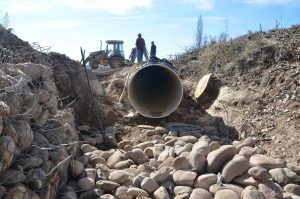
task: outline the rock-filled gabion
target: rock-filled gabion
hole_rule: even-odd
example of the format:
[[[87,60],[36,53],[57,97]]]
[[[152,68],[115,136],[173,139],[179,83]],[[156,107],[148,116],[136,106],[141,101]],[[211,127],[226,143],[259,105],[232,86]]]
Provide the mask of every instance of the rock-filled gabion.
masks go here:
[[[0,198],[6,199],[45,198],[45,199],[56,198],[57,191],[67,183],[69,174],[68,170],[69,166],[69,160],[77,153],[78,147],[78,134],[75,128],[73,113],[68,109],[58,110],[57,90],[52,78],[52,71],[49,67],[39,64],[25,63],[23,64],[0,64]]]
[[[300,166],[287,164],[283,159],[276,159],[265,155],[261,149],[255,146],[257,140],[253,138],[248,138],[242,141],[235,141],[229,145],[220,145],[218,141],[213,141],[207,136],[187,136],[177,137],[175,132],[162,127],[157,127],[160,133],[165,133],[160,140],[146,141],[135,144],[130,140],[124,140],[118,143],[118,149],[101,150],[91,144],[81,144],[81,154],[72,164],[76,165],[72,171],[74,178],[68,182],[60,194],[60,198],[69,199],[77,198],[84,199],[102,198],[121,199],[144,198],[167,199],[171,198],[182,199],[236,199],[240,198],[249,199],[300,198]]]

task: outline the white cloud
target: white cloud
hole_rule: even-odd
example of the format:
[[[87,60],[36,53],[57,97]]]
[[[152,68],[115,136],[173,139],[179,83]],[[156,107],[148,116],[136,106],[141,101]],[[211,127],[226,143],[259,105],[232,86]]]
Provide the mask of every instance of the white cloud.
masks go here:
[[[67,28],[71,28],[76,27],[81,25],[81,21],[63,20],[55,20],[53,21],[46,21],[42,23],[28,23],[16,24],[16,27],[22,29],[42,28],[60,28],[58,29]]]
[[[202,10],[213,10],[214,8],[214,0],[184,0],[184,2],[192,4],[195,6],[196,6],[197,9]]]
[[[49,5],[48,3],[47,5],[47,1],[43,1],[27,0],[13,0],[11,1],[6,1],[0,2],[0,5],[1,9],[6,11],[10,13],[36,13],[45,11]]]
[[[290,4],[295,3],[298,1],[296,0],[243,0],[242,2],[249,4],[260,5],[286,5]]]
[[[60,3],[77,9],[90,10],[95,10],[99,9],[106,10],[114,14],[116,14],[121,15],[138,8],[151,8],[153,0],[56,0]]]
[[[71,28],[79,26],[81,23],[79,21],[63,20],[58,20],[54,21],[50,21],[45,23],[45,26],[52,28]]]

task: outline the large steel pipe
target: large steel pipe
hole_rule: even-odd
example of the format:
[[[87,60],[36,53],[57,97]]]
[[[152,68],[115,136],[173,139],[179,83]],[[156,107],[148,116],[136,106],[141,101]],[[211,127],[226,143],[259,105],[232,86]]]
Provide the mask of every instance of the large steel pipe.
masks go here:
[[[183,89],[179,78],[175,72],[163,62],[159,63],[147,63],[142,66],[139,70],[132,74],[129,80],[128,89],[128,94],[130,103],[137,112],[146,117],[153,118],[159,118],[167,116],[177,109],[181,101],[183,93]]]

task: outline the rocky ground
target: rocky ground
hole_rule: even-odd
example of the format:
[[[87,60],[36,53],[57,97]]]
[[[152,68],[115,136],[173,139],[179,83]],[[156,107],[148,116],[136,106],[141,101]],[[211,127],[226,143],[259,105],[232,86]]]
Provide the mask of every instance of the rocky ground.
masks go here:
[[[218,44],[194,53],[191,61],[187,55],[182,56],[176,67],[184,85],[184,97],[178,109],[167,118],[159,119],[151,119],[140,116],[131,108],[126,95],[123,91],[126,84],[126,78],[136,67],[128,67],[96,76],[88,71],[91,82],[91,88],[97,107],[93,106],[83,70],[79,63],[57,53],[47,53],[34,49],[30,45],[4,29],[0,29],[1,60],[0,71],[0,198],[10,199],[41,198],[88,199],[98,198],[109,199],[154,198],[159,199],[178,198],[214,198],[218,199],[237,198],[251,199],[300,198],[299,135],[299,42],[299,26],[289,29],[253,34],[222,44]],[[200,78],[211,71],[223,84],[218,97],[209,109],[205,110],[193,98],[193,91]],[[100,122],[96,119],[95,108],[100,109]]]

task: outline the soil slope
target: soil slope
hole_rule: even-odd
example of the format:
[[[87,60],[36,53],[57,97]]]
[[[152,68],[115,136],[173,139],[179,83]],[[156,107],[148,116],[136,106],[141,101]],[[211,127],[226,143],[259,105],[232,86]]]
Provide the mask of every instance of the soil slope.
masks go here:
[[[289,29],[282,29],[272,30],[268,32],[260,32],[246,35],[228,42],[214,45],[207,48],[180,56],[175,62],[177,70],[183,79],[190,82],[192,93],[195,86],[202,76],[208,73],[213,73],[223,84],[218,98],[215,103],[206,111],[215,116],[223,117],[227,124],[236,128],[240,134],[241,138],[252,136],[256,136],[261,140],[260,145],[272,156],[286,159],[290,162],[299,163],[300,135],[300,49],[300,26],[294,26]]]

